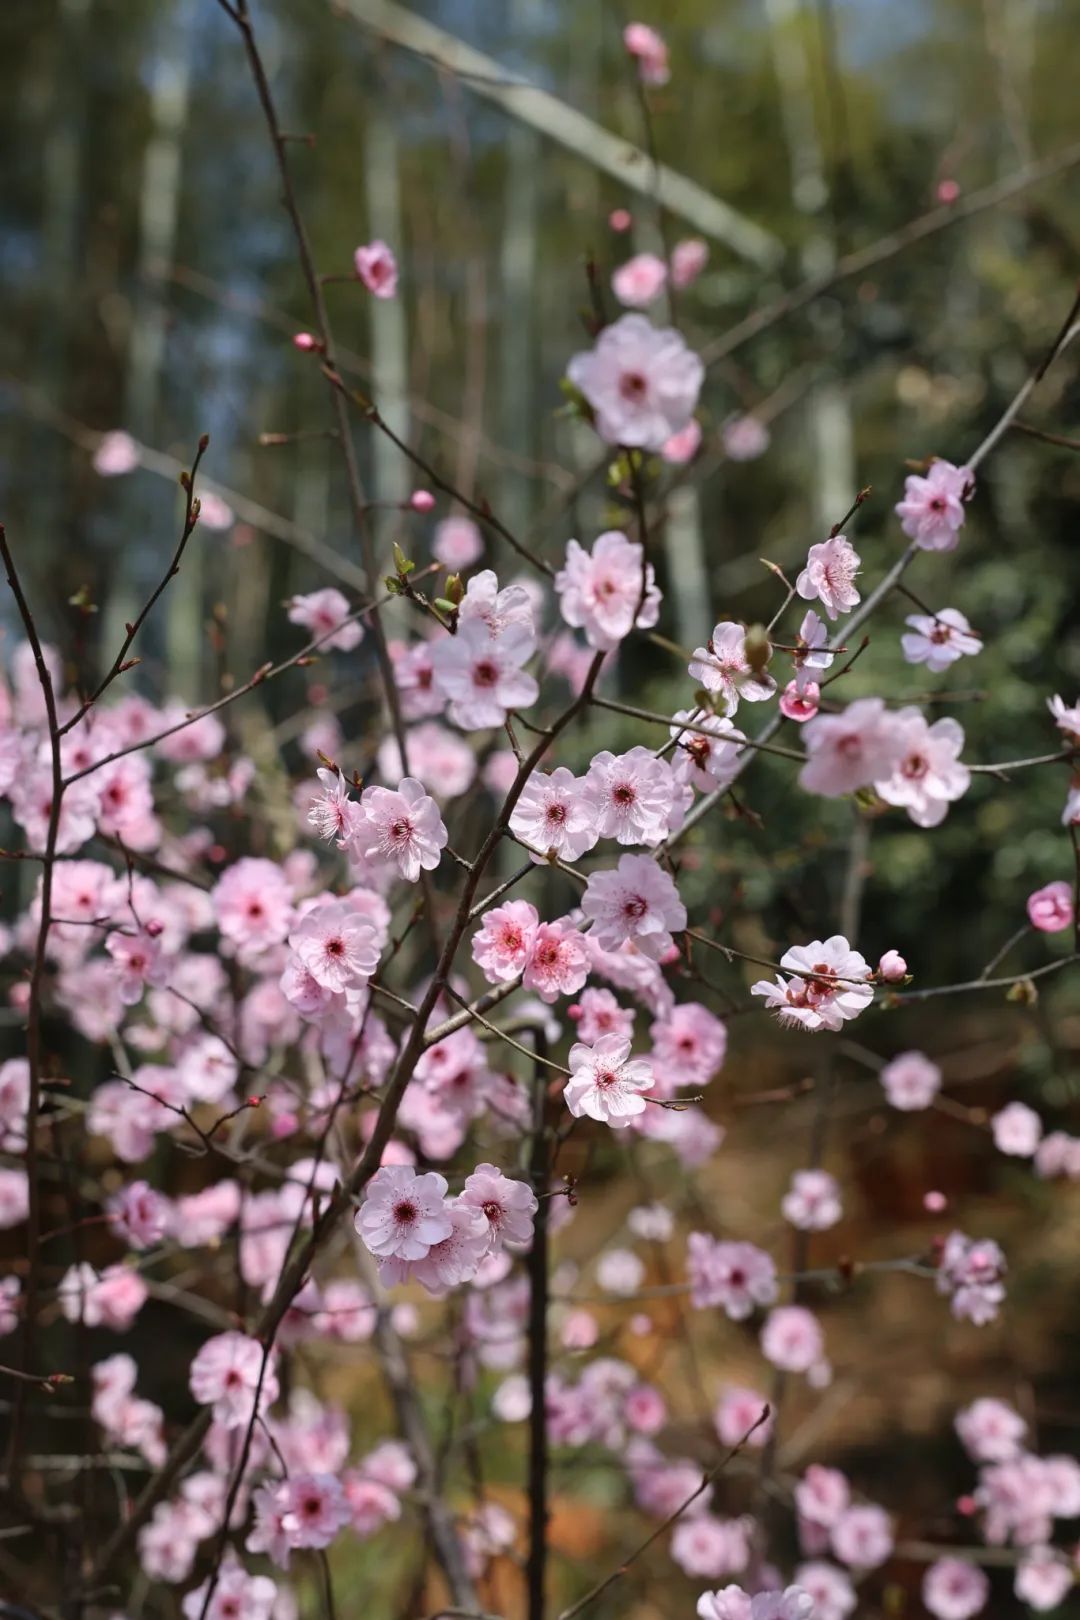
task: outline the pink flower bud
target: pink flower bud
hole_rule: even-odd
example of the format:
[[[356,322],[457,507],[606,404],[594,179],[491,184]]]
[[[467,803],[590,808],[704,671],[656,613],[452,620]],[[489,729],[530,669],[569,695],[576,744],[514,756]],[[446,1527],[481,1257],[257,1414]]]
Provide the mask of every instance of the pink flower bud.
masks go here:
[[[632,214],[624,208],[616,208],[609,215],[609,225],[612,230],[618,233],[624,233],[632,227]]]
[[[149,937],[156,938],[160,936],[163,931],[164,925],[159,919],[151,918],[146,922],[144,931]]]
[[[960,187],[955,180],[947,178],[940,181],[937,187],[937,197],[939,202],[943,204],[950,204],[956,202],[960,195]]]
[[[305,330],[294,335],[292,342],[294,347],[301,352],[308,352],[321,351],[323,346],[315,335]]]
[[[947,1206],[947,1198],[943,1192],[936,1190],[930,1190],[923,1197],[923,1207],[929,1213],[937,1214],[943,1212]]]
[[[431,492],[425,489],[416,489],[409,497],[408,505],[415,511],[422,513],[430,512],[435,507],[435,498]]]
[[[566,1010],[568,1018],[575,1023],[579,1021],[583,1015],[583,1009],[580,1003],[571,1003]]]
[[[797,680],[792,680],[787,685],[779,701],[779,707],[784,716],[800,724],[813,718],[818,712],[820,696],[820,686],[816,683],[808,680],[800,691]]]
[[[1039,931],[1054,933],[1068,928],[1074,920],[1074,903],[1072,890],[1067,882],[1059,879],[1032,893],[1027,900],[1027,913],[1032,926]]]
[[[905,959],[895,950],[888,950],[880,959],[877,969],[877,976],[883,981],[889,983],[899,983],[907,976],[908,968]]]

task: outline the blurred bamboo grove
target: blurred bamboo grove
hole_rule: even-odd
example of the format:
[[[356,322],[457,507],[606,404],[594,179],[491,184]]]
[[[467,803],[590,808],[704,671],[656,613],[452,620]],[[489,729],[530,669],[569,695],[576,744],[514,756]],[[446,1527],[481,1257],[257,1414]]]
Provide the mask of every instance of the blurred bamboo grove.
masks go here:
[[[666,637],[693,648],[719,619],[768,620],[781,592],[763,557],[791,572],[869,486],[849,532],[875,580],[904,545],[893,511],[909,458],[964,456],[996,420],[1062,322],[1080,272],[1080,146],[1073,0],[688,0],[642,10],[670,42],[672,79],[643,99],[620,40],[630,14],[618,0],[259,0],[255,11],[317,264],[326,281],[345,376],[424,463],[557,565],[570,535],[586,541],[622,520],[595,434],[565,410],[560,384],[594,296],[614,310],[610,273],[633,252],[706,238],[708,269],[667,311],[710,364],[699,459],[658,479],[654,518]],[[127,678],[134,690],[206,702],[299,644],[283,600],[331,582],[357,600],[364,584],[318,361],[289,342],[310,320],[266,133],[234,30],[213,0],[7,0],[0,10],[0,419],[3,520],[46,635],[89,675],[105,666],[175,543],[181,517],[177,475],[209,433],[205,473],[236,521],[198,533]],[[856,663],[846,693],[900,695],[962,718],[971,760],[1012,759],[1056,746],[1045,698],[1080,687],[1079,455],[1016,430],[989,462],[957,552],[935,559],[931,607],[957,602],[986,640],[982,657],[936,677],[903,663],[898,636],[913,603],[896,596],[872,624],[873,674]],[[974,1200],[1023,1281],[990,1356],[991,1374],[1038,1421],[1046,1452],[1080,1441],[1076,1202],[971,1151],[970,1124],[944,1118],[931,1134],[869,1107],[855,1085],[830,1149],[853,1194],[843,1224],[820,1241],[823,1266],[889,1230],[893,1253],[927,1241],[921,1189],[945,1183]],[[984,777],[932,840],[895,813],[872,822],[864,865],[864,954],[900,946],[926,985],[969,978],[1023,922],[1026,894],[1073,871],[1060,769],[1017,790]],[[962,1328],[927,1327],[930,1305],[899,1276],[832,1310],[837,1386],[826,1407],[829,1442],[868,1486],[879,1479],[913,1518],[968,1487],[949,1424],[973,1351]],[[797,809],[790,766],[764,758],[709,835],[687,842],[680,882],[685,899],[743,950],[771,957],[841,906],[854,816],[846,801]],[[921,1046],[979,1108],[1021,1095],[1052,1124],[1077,1124],[1080,1002],[1064,974],[1033,1004],[918,1004],[866,1025],[871,1056]],[[232,742],[259,766],[252,793],[288,847],[300,732],[329,694],[346,732],[346,768],[369,769],[381,725],[366,641],[357,655],[295,671],[226,711]],[[773,1209],[817,1105],[795,1098],[778,1141],[767,1108],[740,1128],[741,1153],[709,1166],[696,1195],[731,1213]],[[435,522],[456,509],[441,493],[431,516],[397,509],[432,478],[358,421],[356,448],[386,567],[394,544],[425,566]],[[552,1536],[566,1593],[609,1541],[623,1476],[575,1457],[556,1478]],[[377,1543],[334,1550],[349,1613],[410,1620],[410,1537],[391,1529]],[[739,1094],[798,1084],[816,1057],[800,1038],[736,1018],[720,1116]],[[709,1390],[750,1377],[738,1327],[691,1323],[673,1304],[642,1354],[688,1356]],[[662,714],[686,702],[685,660],[637,649],[607,688]],[[1075,354],[1049,374],[1023,420],[1047,434],[1076,438],[1080,401]],[[693,1585],[668,1564],[666,1581],[643,1576],[598,1614],[691,1614]],[[374,237],[392,244],[402,269],[398,299],[374,301],[351,275],[353,249]],[[566,764],[642,741],[638,723],[597,709],[566,745]],[[592,1200],[603,1231],[650,1194],[643,1170],[605,1180],[606,1146]],[[141,465],[126,477],[101,478],[91,463],[101,434],[120,428],[138,441]],[[344,1356],[327,1373],[328,1393],[362,1412],[378,1376]],[[744,462],[724,452],[724,425],[749,413],[768,425],[768,450]],[[751,333],[741,323],[816,276],[828,289]],[[509,1504],[519,1501],[520,1456],[484,1459]],[[5,871],[5,915],[26,905],[33,874]],[[798,1470],[818,1440],[792,1423],[783,1465]],[[507,1566],[490,1592],[499,1613],[515,1614],[516,1572]],[[896,244],[888,239],[934,210],[953,217]],[[488,559],[508,580],[518,562],[489,540]],[[879,261],[849,274],[848,259],[878,242]],[[482,789],[451,811],[467,827]],[[608,225],[615,208],[631,211],[629,234]],[[151,1354],[153,1321],[130,1336]],[[615,1313],[604,1330],[630,1356]],[[681,1418],[693,1453],[693,1394]],[[5,597],[7,643],[20,634]]]

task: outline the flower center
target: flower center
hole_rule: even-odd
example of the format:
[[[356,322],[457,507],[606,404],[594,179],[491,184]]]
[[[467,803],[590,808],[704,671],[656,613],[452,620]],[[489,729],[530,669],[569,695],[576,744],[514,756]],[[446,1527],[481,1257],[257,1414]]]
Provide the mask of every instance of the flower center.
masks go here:
[[[395,1221],[402,1226],[408,1226],[414,1223],[417,1218],[417,1210],[415,1205],[408,1201],[402,1201],[394,1206]]]
[[[619,393],[626,402],[633,404],[639,404],[643,402],[647,393],[647,381],[642,373],[634,371],[622,372],[619,383]]]
[[[647,902],[641,896],[631,896],[625,900],[622,909],[624,917],[635,920],[642,918],[648,910]]]
[[[483,687],[494,687],[498,679],[498,671],[496,665],[490,661],[482,661],[474,667],[473,677],[475,685]]]

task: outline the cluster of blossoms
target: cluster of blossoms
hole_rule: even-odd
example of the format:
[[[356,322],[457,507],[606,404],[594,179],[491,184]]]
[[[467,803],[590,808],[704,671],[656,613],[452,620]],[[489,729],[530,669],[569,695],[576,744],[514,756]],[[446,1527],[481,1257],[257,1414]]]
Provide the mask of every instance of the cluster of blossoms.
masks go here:
[[[191,1359],[186,1386],[205,1427],[179,1473],[168,1469],[171,1411],[149,1399],[134,1357],[116,1351],[92,1362],[90,1412],[102,1440],[163,1471],[169,1486],[134,1533],[146,1578],[184,1587],[184,1620],[293,1620],[290,1562],[432,1508],[421,1447],[354,1444],[348,1415],[297,1381],[298,1348],[408,1345],[431,1302],[457,1290],[452,1330],[459,1386],[504,1424],[543,1424],[552,1447],[607,1450],[643,1515],[670,1529],[667,1553],[687,1578],[724,1584],[698,1597],[701,1620],[849,1620],[859,1583],[894,1555],[894,1518],[817,1462],[784,1484],[799,1546],[792,1584],[763,1560],[754,1521],[725,1511],[724,1487],[702,1489],[699,1462],[664,1447],[677,1434],[663,1390],[612,1348],[607,1310],[631,1308],[626,1338],[653,1333],[647,1281],[656,1249],[685,1240],[687,1281],[664,1286],[747,1344],[765,1385],[796,1375],[808,1400],[834,1379],[821,1304],[754,1242],[711,1232],[706,1200],[639,1203],[603,1255],[554,1265],[545,1319],[553,1355],[543,1380],[524,1375],[547,1237],[573,1227],[593,1153],[652,1152],[685,1182],[725,1138],[698,1095],[725,1067],[729,1025],[700,1000],[699,945],[742,956],[692,925],[676,842],[769,741],[743,731],[749,709],[799,725],[798,784],[823,798],[870,794],[931,830],[970,786],[960,725],[870,696],[838,707],[826,693],[850,615],[863,607],[861,557],[840,531],[812,545],[790,591],[802,616],[791,643],[727,617],[682,661],[691,684],[672,715],[620,706],[659,729],[650,744],[598,750],[572,770],[561,737],[629,638],[659,625],[663,602],[642,524],[568,544],[551,581],[560,624],[544,626],[545,599],[533,582],[479,568],[428,604],[400,569],[397,594],[426,610],[418,634],[379,645],[394,676],[393,726],[351,776],[335,765],[350,741],[323,701],[298,739],[306,767],[290,807],[308,844],[274,860],[277,826],[241,835],[260,775],[217,716],[136,698],[85,704],[65,689],[60,655],[43,649],[59,707],[52,725],[32,648],[17,646],[0,700],[0,796],[41,874],[4,943],[44,970],[53,1009],[113,1066],[78,1102],[95,1163],[111,1154],[92,1251],[54,1268],[47,1307],[80,1331],[127,1334],[155,1302],[183,1308],[183,1289],[153,1271],[184,1256],[215,1279],[222,1259],[236,1270],[201,1310],[217,1328]],[[698,453],[704,364],[678,333],[634,312],[612,322],[567,367],[580,411],[636,478],[652,454],[681,465]],[[1019,1549],[1015,1592],[1034,1609],[1053,1608],[1074,1579],[1055,1524],[1080,1516],[1080,1464],[1025,1450],[1026,1421],[989,1398],[960,1413],[956,1427],[980,1474],[966,1510],[990,1545]],[[793,1047],[804,1033],[834,1037],[908,979],[897,950],[872,963],[841,933],[787,947],[732,1014],[771,1010]],[[901,1268],[935,1280],[959,1323],[987,1326],[1004,1304],[1005,1255],[995,1240],[954,1230]],[[19,1056],[0,1067],[0,1229],[30,1219],[28,1108],[41,1077]],[[934,459],[895,509],[914,550],[952,550],[975,487],[971,469]],[[1080,1143],[1016,1097],[980,1122],[998,1151],[1044,1178],[1080,1179]],[[850,1216],[848,1193],[831,1171],[805,1159],[774,1192],[797,1253]],[[286,617],[323,654],[368,657],[370,612],[327,587],[288,598]],[[622,265],[613,278],[619,300],[637,310],[700,276],[707,252],[696,239]],[[911,1047],[868,1062],[898,1115],[938,1108],[948,1066]],[[936,675],[983,643],[957,608],[908,616],[902,656]],[[922,1599],[935,1620],[967,1620],[987,1605],[990,1583],[975,1560],[943,1554],[926,1570]],[[720,1391],[710,1421],[718,1445],[770,1448],[777,1418],[758,1389],[734,1382]],[[514,1515],[488,1499],[453,1526],[470,1577],[517,1544]],[[435,524],[431,554],[456,576],[484,558],[481,530],[460,512]],[[1062,878],[1029,896],[1028,921],[1042,935],[1076,926],[1075,892]],[[147,1178],[192,1145],[228,1175],[171,1195]],[[356,249],[355,277],[380,301],[396,296],[399,267],[384,241]],[[623,38],[645,84],[666,82],[667,48],[652,28],[632,22]],[[729,458],[749,461],[769,445],[762,421],[742,415],[719,435]],[[140,452],[126,435],[107,435],[94,459],[103,476],[134,471]],[[525,719],[551,678],[570,687],[571,709],[552,727]],[[486,794],[498,810],[471,860],[452,847]],[[0,1280],[0,1334],[14,1333],[26,1305],[20,1276]],[[1069,752],[1080,743],[1080,710],[1054,697],[1049,710]],[[484,873],[488,854],[513,842],[529,855],[520,873]],[[351,1208],[357,1242],[328,1256],[322,1237]],[[12,984],[12,1008],[30,1014],[40,975]],[[467,874],[454,916],[440,909],[450,869]],[[590,1145],[562,1179],[557,1156],[570,1141]],[[417,489],[402,511],[431,514],[436,498]],[[1063,820],[1080,824],[1080,786],[1072,786]],[[322,352],[322,340],[298,333],[296,349]],[[479,987],[458,958],[467,937]],[[412,948],[423,917],[433,951]],[[509,890],[526,881],[547,910]],[[226,527],[208,496],[200,520]],[[238,1549],[275,1571],[251,1573]],[[65,786],[57,805],[52,743]],[[541,740],[526,754],[517,726]]]

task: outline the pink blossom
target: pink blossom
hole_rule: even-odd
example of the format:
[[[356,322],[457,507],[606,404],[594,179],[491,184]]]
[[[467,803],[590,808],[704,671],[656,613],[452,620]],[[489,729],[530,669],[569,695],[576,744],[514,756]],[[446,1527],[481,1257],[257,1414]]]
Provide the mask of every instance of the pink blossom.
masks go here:
[[[796,641],[793,659],[796,686],[801,690],[809,684],[813,684],[811,674],[830,669],[836,655],[828,651],[828,634],[825,624],[814,610],[810,609],[804,615]]]
[[[165,983],[168,973],[167,964],[163,961],[160,939],[140,930],[133,933],[118,931],[111,932],[106,939],[105,948],[115,965],[119,997],[126,1006],[138,1005],[148,985]]]
[[[725,453],[729,460],[740,462],[757,459],[767,450],[771,437],[767,426],[757,418],[750,414],[734,417],[723,425],[721,435]]]
[[[1047,700],[1047,706],[1053,717],[1057,726],[1062,732],[1067,741],[1073,743],[1080,742],[1080,701],[1071,707],[1066,705],[1060,695]]]
[[[26,1220],[29,1212],[28,1176],[24,1170],[0,1168],[0,1230],[8,1230]]]
[[[1014,1579],[1014,1592],[1019,1599],[1038,1612],[1056,1609],[1075,1585],[1075,1571],[1065,1556],[1055,1548],[1048,1546],[1037,1546],[1027,1551],[1018,1564]]]
[[[301,1473],[290,1477],[283,1486],[283,1498],[280,1502],[282,1528],[291,1548],[326,1548],[351,1516],[341,1483],[329,1473]]]
[[[676,289],[682,289],[691,285],[698,277],[704,269],[709,257],[708,243],[699,238],[682,239],[674,245],[671,254],[671,275],[672,283]]]
[[[457,1199],[446,1202],[445,1212],[450,1224],[450,1233],[431,1247],[422,1258],[410,1261],[395,1257],[380,1260],[380,1277],[387,1285],[414,1279],[431,1293],[440,1296],[450,1289],[474,1278],[485,1257],[490,1251],[490,1233],[484,1213],[472,1204]]]
[[[393,734],[385,737],[377,753],[378,770],[386,781],[399,781],[404,774],[413,775],[430,793],[453,799],[465,793],[476,777],[476,757],[472,749],[460,738],[443,726],[431,721],[424,721],[409,730],[406,740],[408,767],[407,773],[397,739]]]
[[[432,655],[433,643],[421,640],[409,648],[399,643],[390,643],[389,650],[394,668],[394,674],[400,695],[403,718],[410,720],[441,713],[445,705],[445,697],[437,683]]]
[[[731,1320],[745,1320],[756,1306],[770,1305],[776,1299],[778,1288],[775,1264],[766,1252],[746,1242],[716,1241],[703,1232],[691,1232],[687,1240],[687,1268],[691,1291],[691,1301],[695,1308],[721,1307]]]
[[[951,1295],[951,1308],[955,1317],[981,1326],[995,1319],[1006,1292],[1001,1281],[1006,1269],[1005,1257],[998,1244],[990,1239],[973,1239],[961,1232],[953,1231],[946,1239],[938,1268],[937,1287],[939,1293]]]
[[[273,1580],[263,1575],[249,1575],[233,1557],[225,1556],[211,1595],[207,1601],[209,1580],[185,1595],[181,1601],[181,1607],[185,1620],[272,1620],[278,1596],[278,1588]]]
[[[714,1579],[745,1570],[750,1560],[749,1520],[724,1519],[707,1512],[700,1512],[679,1522],[672,1535],[670,1553],[673,1560],[690,1576]]]
[[[640,952],[657,962],[673,944],[672,932],[686,928],[686,910],[680,899],[673,879],[650,856],[627,854],[620,857],[617,868],[597,871],[590,874],[581,902],[583,914],[593,923],[592,936],[604,951],[615,951],[626,942],[632,942]]]
[[[639,76],[644,84],[658,86],[666,85],[670,76],[668,49],[665,41],[658,32],[646,24],[632,21],[623,30],[623,43],[627,53],[637,61]]]
[[[862,1570],[876,1568],[886,1561],[892,1552],[894,1541],[890,1520],[883,1508],[873,1504],[849,1506],[831,1528],[831,1545],[834,1555],[850,1567]]]
[[[1021,1455],[1028,1425],[1023,1417],[1007,1403],[991,1397],[981,1397],[957,1413],[954,1423],[958,1436],[971,1458],[979,1463],[1008,1461]]]
[[[377,931],[344,900],[331,900],[310,909],[288,937],[289,948],[316,984],[333,993],[339,994],[366,983],[378,966],[380,952]]]
[[[675,1084],[699,1086],[708,1083],[723,1065],[727,1047],[727,1031],[725,1026],[709,1009],[697,1002],[686,1002],[677,1005],[652,1024],[650,1033],[653,1045],[652,1059],[656,1068],[670,1076]]]
[[[944,1557],[931,1564],[926,1571],[922,1583],[922,1597],[925,1607],[936,1620],[970,1620],[984,1609],[990,1594],[990,1583],[984,1572],[976,1565],[966,1560],[953,1557]]]
[[[797,593],[805,600],[820,599],[830,620],[835,620],[839,614],[849,612],[861,599],[853,581],[861,567],[861,558],[844,535],[835,535],[823,542],[810,546],[806,564],[796,580]]]
[[[795,1488],[795,1502],[800,1519],[810,1525],[830,1530],[838,1524],[850,1505],[850,1487],[846,1476],[837,1469],[817,1464],[810,1464]]]
[[[738,1586],[731,1585],[718,1591],[704,1594],[699,1598],[696,1612],[700,1620],[815,1620],[814,1599],[800,1587],[792,1585],[781,1591],[767,1591],[758,1593],[752,1597]]]
[[[208,1339],[191,1362],[189,1381],[192,1395],[199,1404],[212,1407],[214,1421],[225,1429],[242,1428],[251,1422],[253,1409],[261,1413],[277,1399],[278,1391],[274,1353],[266,1350],[258,1341],[239,1332],[229,1331]]]
[[[436,502],[435,497],[430,490],[419,488],[410,493],[407,504],[413,510],[425,514],[430,512],[434,509]]]
[[[1030,1158],[1035,1154],[1043,1133],[1042,1121],[1037,1113],[1022,1102],[1014,1101],[992,1116],[991,1126],[995,1144],[1001,1152],[1017,1157]]]
[[[780,965],[796,975],[788,981],[779,975],[774,982],[760,980],[751,987],[751,994],[763,996],[782,1024],[799,1025],[813,1031],[841,1029],[843,1023],[857,1017],[872,1001],[871,969],[861,954],[853,950],[843,936],[835,935],[824,941],[816,940],[805,946],[792,947],[782,956]]]
[[[15,1330],[19,1320],[19,1305],[21,1290],[21,1283],[17,1277],[7,1276],[0,1279],[0,1337],[7,1336]]]
[[[213,903],[222,937],[234,946],[242,960],[249,961],[270,948],[284,942],[293,919],[292,897],[289,885],[280,867],[270,860],[254,857],[245,857],[225,869],[211,893]]]
[[[635,1018],[633,1010],[622,1007],[611,992],[603,989],[590,987],[582,991],[579,1002],[567,1008],[567,1015],[576,1025],[579,1038],[586,1044],[593,1044],[601,1034],[616,1033],[630,1039],[633,1033]]]
[[[758,1422],[769,1403],[767,1398],[756,1390],[734,1386],[725,1388],[714,1411],[713,1419],[718,1437],[725,1446],[733,1446],[744,1441],[749,1448],[759,1449],[765,1445],[773,1433],[774,1421],[771,1415],[762,1422]]]
[[[440,690],[449,701],[449,717],[464,730],[478,730],[502,725],[510,709],[530,707],[537,699],[539,690],[535,679],[521,668],[534,652],[534,635],[524,624],[510,624],[497,639],[493,639],[486,624],[477,618],[460,624],[457,633],[433,644],[430,656]]]
[[[533,1222],[538,1206],[537,1198],[530,1187],[523,1181],[506,1177],[495,1165],[481,1162],[465,1180],[460,1202],[479,1209],[487,1224],[490,1252],[498,1252],[507,1243],[517,1246],[529,1245],[532,1237]]]
[[[747,740],[730,719],[712,715],[702,709],[675,712],[669,733],[678,743],[672,757],[672,771],[677,783],[688,783],[704,792],[728,785],[738,774],[740,767],[740,748]]]
[[[843,1217],[839,1185],[835,1178],[824,1170],[810,1169],[794,1172],[789,1190],[782,1200],[781,1208],[785,1218],[798,1229],[808,1231],[824,1231],[835,1225]]]
[[[486,569],[473,574],[470,578],[458,610],[459,622],[464,623],[477,620],[484,624],[493,640],[499,640],[512,625],[527,632],[535,648],[536,614],[543,606],[543,595],[532,581],[519,582],[500,588],[496,572]]]
[[[406,1166],[383,1166],[372,1178],[367,1187],[364,1201],[355,1218],[355,1227],[370,1251],[380,1259],[395,1257],[408,1261],[423,1260],[431,1247],[452,1235],[452,1225],[446,1207],[447,1181],[437,1172],[418,1174]]]
[[[964,731],[954,719],[945,717],[929,725],[918,708],[904,708],[893,716],[898,756],[891,771],[874,780],[875,790],[886,803],[905,808],[911,820],[920,827],[935,827],[945,818],[949,804],[963,796],[970,784],[970,771],[958,761],[964,743]]]
[[[510,982],[522,974],[530,956],[539,920],[536,908],[526,901],[509,901],[487,913],[481,926],[472,937],[472,954],[490,984]]]
[[[841,1570],[828,1562],[812,1560],[799,1565],[793,1573],[798,1586],[807,1592],[814,1604],[813,1620],[847,1620],[857,1604],[856,1592],[848,1576]]]
[[[670,436],[661,447],[661,456],[670,465],[681,466],[689,464],[697,453],[702,441],[702,427],[696,418],[692,418],[685,428]]]
[[[1075,915],[1073,890],[1069,883],[1058,879],[1033,892],[1027,899],[1027,913],[1032,926],[1038,930],[1050,933],[1063,931],[1073,924]]]
[[[820,714],[805,725],[803,736],[808,760],[799,773],[799,783],[806,791],[836,797],[855,792],[882,778],[889,778],[902,755],[907,733],[880,698],[856,700],[839,714]]]
[[[807,1373],[822,1360],[824,1344],[821,1326],[811,1312],[801,1306],[778,1306],[770,1312],[762,1328],[760,1339],[762,1351],[768,1361],[781,1370],[798,1373]]]
[[[905,498],[895,507],[904,532],[923,550],[949,551],[955,548],[965,519],[964,504],[974,490],[974,475],[968,467],[957,467],[947,461],[934,459],[925,476],[911,475],[905,479]]]
[[[533,938],[523,977],[523,986],[536,992],[544,1002],[551,1004],[560,996],[574,994],[585,984],[590,966],[588,953],[580,932],[567,921],[539,924]]]
[[[654,845],[662,841],[668,830],[673,807],[675,788],[671,767],[645,746],[637,746],[618,756],[606,750],[595,755],[582,785],[583,798],[590,809],[594,827],[600,836],[614,838],[622,845],[646,844]]]
[[[733,715],[741,700],[754,702],[765,701],[775,693],[776,683],[769,675],[752,670],[745,648],[745,631],[742,625],[729,621],[716,624],[706,647],[696,649],[692,660],[688,667],[691,678],[699,681],[706,691],[719,694],[725,715]]]
[[[144,1249],[159,1241],[167,1232],[170,1219],[170,1207],[168,1201],[145,1181],[134,1181],[109,1199],[108,1210],[111,1222],[118,1235],[135,1248]]]
[[[628,314],[602,330],[592,351],[575,354],[566,369],[570,381],[583,395],[594,411],[596,430],[605,442],[656,451],[674,434],[685,428],[694,414],[705,370],[699,357],[689,350],[677,330],[654,328],[642,314]]]
[[[939,673],[963,656],[974,656],[982,651],[983,641],[971,628],[965,615],[956,609],[947,607],[932,615],[920,614],[908,616],[905,621],[912,631],[900,637],[904,659],[911,664],[925,663],[930,672]]]
[[[627,307],[637,309],[646,307],[658,298],[666,283],[668,271],[665,262],[652,253],[641,253],[628,260],[612,274],[612,289],[619,302]]]
[[[611,211],[608,218],[609,227],[617,233],[622,234],[631,228],[633,221],[631,213],[623,208],[618,208]]]
[[[801,687],[797,680],[792,680],[785,688],[779,700],[779,711],[787,718],[801,724],[813,718],[818,713],[820,700],[820,687],[814,681],[805,681]]]
[[[930,1106],[941,1087],[942,1075],[940,1068],[920,1051],[909,1051],[897,1055],[881,1069],[879,1077],[890,1105],[902,1111],[919,1111]]]
[[[1056,1131],[1047,1134],[1040,1144],[1035,1157],[1035,1171],[1041,1178],[1051,1178],[1064,1175],[1072,1179],[1080,1179],[1080,1138],[1071,1137],[1067,1133]]]
[[[422,783],[413,777],[404,777],[395,791],[374,785],[363,792],[360,802],[360,816],[354,834],[355,844],[366,858],[380,861],[406,881],[417,882],[421,870],[432,871],[438,866],[449,837],[435,801],[425,793]]]
[[[216,492],[204,489],[199,491],[198,502],[198,521],[206,528],[214,532],[223,532],[231,528],[235,520],[235,514],[227,502]]]
[[[80,1321],[89,1327],[102,1326],[118,1332],[128,1331],[148,1297],[147,1286],[139,1274],[124,1264],[107,1267],[99,1274],[85,1261],[70,1267],[58,1286],[57,1293],[62,1313],[68,1321]]]
[[[364,628],[354,619],[347,622],[350,612],[348,601],[336,588],[328,587],[309,594],[292,596],[288,604],[288,617],[290,621],[307,629],[313,639],[318,639],[324,648],[351,651],[360,643]]]
[[[483,552],[483,538],[477,524],[465,516],[452,516],[437,524],[432,542],[432,555],[446,568],[454,572],[469,567],[479,559]]]
[[[394,253],[384,241],[378,239],[357,248],[354,253],[355,273],[370,293],[380,299],[391,299],[396,295],[398,279],[398,266]]]
[[[384,1483],[366,1476],[363,1471],[349,1469],[342,1475],[342,1483],[350,1514],[349,1523],[354,1533],[365,1539],[387,1524],[400,1518],[402,1509],[398,1495]]]
[[[576,1118],[586,1116],[620,1129],[629,1125],[631,1118],[644,1113],[647,1106],[642,1093],[650,1090],[654,1082],[653,1072],[647,1060],[630,1058],[631,1042],[617,1033],[600,1037],[592,1046],[577,1042],[570,1048],[569,1059],[571,1074],[565,1085],[564,1097],[571,1114]]]
[[[613,529],[598,536],[590,553],[574,539],[568,541],[564,567],[555,576],[554,588],[559,597],[563,620],[575,628],[583,628],[590,647],[606,651],[617,647],[635,625],[643,630],[657,624],[661,599],[652,565],[644,561],[643,547]]]
[[[887,950],[879,960],[876,971],[876,976],[885,983],[900,983],[908,976],[908,967],[904,958],[896,950]]]
[[[140,463],[139,448],[132,436],[122,430],[112,430],[102,435],[93,454],[92,463],[95,472],[104,477],[121,476],[132,472]]]
[[[553,852],[558,859],[572,863],[597,842],[598,835],[591,806],[584,797],[581,784],[566,767],[559,766],[549,774],[538,772],[528,777],[510,817],[509,828],[533,853],[537,860]]]

